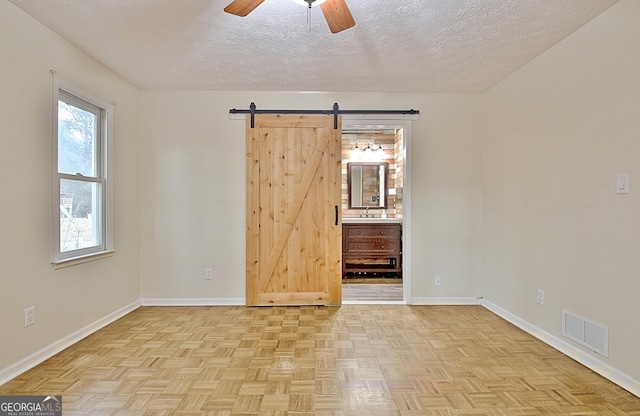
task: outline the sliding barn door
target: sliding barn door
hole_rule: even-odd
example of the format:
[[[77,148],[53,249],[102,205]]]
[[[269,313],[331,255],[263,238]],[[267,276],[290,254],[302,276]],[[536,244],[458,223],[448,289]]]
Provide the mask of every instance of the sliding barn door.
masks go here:
[[[247,124],[247,305],[339,305],[341,301],[341,126],[333,129],[333,116],[255,115],[255,128]]]

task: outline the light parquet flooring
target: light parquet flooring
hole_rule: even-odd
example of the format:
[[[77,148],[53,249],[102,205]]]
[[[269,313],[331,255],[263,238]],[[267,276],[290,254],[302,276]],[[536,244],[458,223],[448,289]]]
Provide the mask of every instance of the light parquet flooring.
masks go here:
[[[601,377],[481,307],[471,306],[346,305],[339,307],[142,307],[0,387],[0,395],[19,394],[62,395],[64,416],[95,416],[294,415],[341,416],[486,415],[491,416],[532,415],[640,415],[640,399]]]

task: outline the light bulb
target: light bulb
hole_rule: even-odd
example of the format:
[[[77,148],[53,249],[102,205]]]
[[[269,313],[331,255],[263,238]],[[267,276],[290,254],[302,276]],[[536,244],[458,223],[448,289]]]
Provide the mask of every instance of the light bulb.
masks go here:
[[[351,157],[352,159],[356,159],[360,158],[361,154],[360,147],[359,149],[357,142],[351,152]]]

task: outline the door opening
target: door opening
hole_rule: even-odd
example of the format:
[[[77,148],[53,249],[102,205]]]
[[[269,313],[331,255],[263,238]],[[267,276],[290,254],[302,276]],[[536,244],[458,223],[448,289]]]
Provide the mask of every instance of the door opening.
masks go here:
[[[408,222],[410,218],[408,201],[410,179],[408,175],[408,146],[410,139],[410,120],[376,120],[376,124],[354,120],[343,119],[342,140],[342,221],[343,227],[342,290],[344,303],[409,303],[410,281],[409,253],[407,243]]]

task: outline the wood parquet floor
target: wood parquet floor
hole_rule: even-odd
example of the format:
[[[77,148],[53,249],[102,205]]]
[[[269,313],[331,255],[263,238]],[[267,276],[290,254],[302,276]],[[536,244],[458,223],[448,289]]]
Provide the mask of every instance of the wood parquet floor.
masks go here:
[[[455,416],[568,415],[640,415],[640,399],[596,374],[480,306],[346,305],[339,307],[142,307],[0,387],[0,395],[63,395],[63,416],[163,416],[226,415],[407,416],[422,415]]]

